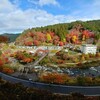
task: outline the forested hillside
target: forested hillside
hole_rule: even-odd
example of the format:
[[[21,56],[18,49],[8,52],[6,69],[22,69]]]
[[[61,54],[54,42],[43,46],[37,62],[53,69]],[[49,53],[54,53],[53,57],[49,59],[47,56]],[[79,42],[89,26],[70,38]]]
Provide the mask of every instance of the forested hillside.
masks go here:
[[[9,38],[9,41],[7,42],[14,42],[16,39],[20,34],[13,34],[9,33],[5,33],[1,35],[4,36],[5,36]]]
[[[10,39],[6,36],[4,36],[0,35],[0,43],[7,43],[9,40]]]
[[[49,30],[47,31],[52,31],[56,33],[58,35],[62,34],[61,33],[65,34],[64,33],[66,34],[68,31],[69,30],[74,26],[76,26],[78,24],[84,25],[82,26],[85,27],[85,28],[90,30],[93,31],[99,31],[100,33],[100,20],[94,20],[92,21],[87,21],[85,22],[81,21],[77,21],[69,23],[58,24],[46,26],[44,27],[38,27],[30,29],[24,30],[23,34],[24,33],[25,33],[29,31],[34,31],[32,32],[37,31],[42,31],[43,32]]]
[[[77,21],[69,23],[66,23],[51,25],[43,27],[35,27],[37,28],[28,29],[24,30],[20,36],[16,39],[16,44],[19,45],[24,45],[28,46],[35,45],[41,45],[46,44],[47,46],[47,43],[55,45],[62,45],[66,44],[66,42],[78,43],[82,43],[81,42],[86,40],[90,38],[94,38],[99,39],[100,37],[100,20],[95,20],[91,21],[87,21],[85,22],[81,21]]]

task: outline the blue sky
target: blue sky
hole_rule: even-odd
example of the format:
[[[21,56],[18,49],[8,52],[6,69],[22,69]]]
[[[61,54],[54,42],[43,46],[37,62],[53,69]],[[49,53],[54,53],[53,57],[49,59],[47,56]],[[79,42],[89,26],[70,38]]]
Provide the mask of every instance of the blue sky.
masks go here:
[[[74,21],[79,20],[85,21],[89,20],[93,20],[100,19],[100,0],[0,0],[0,33],[9,32],[14,33],[18,32],[22,32],[23,30],[28,28],[44,26],[49,25],[60,23],[65,23]]]

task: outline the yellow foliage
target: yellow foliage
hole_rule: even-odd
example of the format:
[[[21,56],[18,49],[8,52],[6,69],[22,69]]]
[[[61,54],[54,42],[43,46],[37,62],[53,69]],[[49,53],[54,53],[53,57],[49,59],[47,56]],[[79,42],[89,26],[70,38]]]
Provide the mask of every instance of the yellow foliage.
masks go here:
[[[82,40],[85,41],[85,35],[83,35]]]
[[[63,38],[63,42],[66,42],[66,40],[67,39]]]
[[[46,35],[47,39],[47,41],[50,41],[51,40],[51,36],[48,32]]]
[[[76,42],[77,38],[78,37],[74,35],[72,38],[72,41],[75,42]]]

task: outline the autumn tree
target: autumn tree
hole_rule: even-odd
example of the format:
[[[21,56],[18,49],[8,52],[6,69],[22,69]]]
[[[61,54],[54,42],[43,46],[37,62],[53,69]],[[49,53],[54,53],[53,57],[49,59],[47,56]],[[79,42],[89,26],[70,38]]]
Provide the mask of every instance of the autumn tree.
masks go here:
[[[50,34],[48,33],[46,34],[47,42],[50,42],[51,40],[52,39]]]
[[[7,43],[9,40],[10,39],[6,36],[4,36],[0,35],[0,43],[5,42],[3,43]]]
[[[3,69],[3,64],[4,64],[2,60],[0,58],[0,71],[4,70]]]

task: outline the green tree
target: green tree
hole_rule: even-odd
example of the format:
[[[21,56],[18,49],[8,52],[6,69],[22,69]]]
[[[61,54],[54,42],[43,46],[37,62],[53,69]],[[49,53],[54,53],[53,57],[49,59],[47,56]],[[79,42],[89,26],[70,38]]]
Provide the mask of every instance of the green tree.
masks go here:
[[[85,80],[83,76],[78,76],[77,79],[77,84],[80,85],[84,85],[85,84]]]

